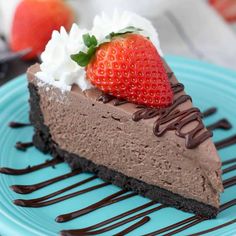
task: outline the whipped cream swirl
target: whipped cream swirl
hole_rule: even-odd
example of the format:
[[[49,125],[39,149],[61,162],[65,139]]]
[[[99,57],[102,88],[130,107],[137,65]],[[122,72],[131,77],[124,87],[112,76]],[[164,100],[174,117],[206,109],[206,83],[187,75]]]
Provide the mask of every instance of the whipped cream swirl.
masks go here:
[[[85,50],[85,46],[81,35],[88,33],[87,29],[81,29],[74,23],[68,35],[63,26],[60,31],[53,31],[52,37],[46,46],[45,50],[41,56],[42,62],[40,66],[41,71],[35,75],[44,82],[55,86],[59,88],[64,91],[67,90],[71,90],[72,84],[76,84],[83,90],[91,88],[91,84],[86,78],[86,74],[84,68],[80,67],[77,63],[72,60],[70,56],[81,51]]]
[[[91,34],[95,35],[98,40],[98,41],[102,41],[106,36],[112,32],[117,32],[121,30],[130,26],[131,26],[142,29],[142,31],[136,32],[144,36],[149,38],[157,49],[158,53],[162,56],[163,56],[163,54],[160,47],[160,44],[157,31],[155,29],[150,21],[143,17],[135,13],[127,11],[121,12],[117,10],[115,10],[112,16],[110,16],[104,13],[104,12],[100,15],[95,16],[93,23],[93,28],[92,26]]]
[[[40,66],[41,71],[36,74],[36,75],[41,81],[55,86],[59,88],[63,91],[70,91],[73,84],[77,84],[81,89],[83,91],[91,88],[92,86],[86,78],[86,72],[84,67],[81,67],[71,59],[71,55],[79,52],[80,51],[86,51],[86,47],[83,41],[83,35],[88,33],[95,36],[100,43],[106,36],[112,32],[117,32],[127,27],[132,26],[143,30],[138,32],[138,33],[150,38],[150,39],[157,49],[160,55],[163,56],[160,46],[157,33],[150,21],[134,13],[126,11],[121,13],[115,10],[112,16],[107,15],[104,13],[95,17],[93,22],[93,26],[91,30],[84,29],[80,29],[78,25],[74,24],[73,25],[69,33],[67,33],[63,26],[61,27],[60,32],[54,30],[51,39],[46,46],[45,50],[41,56],[42,62]]]

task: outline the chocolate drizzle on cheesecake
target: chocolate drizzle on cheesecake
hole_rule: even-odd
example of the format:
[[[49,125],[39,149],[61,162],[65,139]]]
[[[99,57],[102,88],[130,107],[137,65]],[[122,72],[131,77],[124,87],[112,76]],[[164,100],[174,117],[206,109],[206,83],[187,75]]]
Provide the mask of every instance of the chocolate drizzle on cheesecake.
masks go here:
[[[113,101],[113,105],[116,106],[122,105],[128,103],[128,101],[121,99],[119,99],[109,94],[106,94],[104,93],[96,100],[101,101],[105,104],[111,102],[109,101]]]
[[[171,106],[166,108],[159,108],[147,107],[143,105],[137,105],[136,107],[138,110],[134,113],[132,117],[133,121],[139,121],[143,119],[150,119],[159,116],[154,123],[153,129],[153,133],[158,137],[162,136],[168,131],[175,130],[176,135],[180,137],[185,139],[186,148],[191,149],[195,148],[213,135],[211,130],[217,128],[230,128],[230,123],[225,119],[214,125],[207,130],[204,131],[205,127],[202,121],[203,116],[199,109],[195,108],[190,108],[186,110],[182,111],[178,110],[177,107],[182,104],[188,101],[188,100],[193,101],[189,95],[181,95],[176,98]],[[118,99],[111,95],[103,93],[98,99],[98,101],[102,101],[104,103],[108,103],[112,101],[114,106],[122,105],[128,101]],[[170,84],[174,94],[176,94],[184,91],[184,85],[180,83]],[[197,126],[193,129],[187,132],[183,132],[182,129],[192,122],[197,122]],[[211,108],[211,109],[205,112],[205,116],[209,115],[215,112],[215,109]],[[173,72],[169,72],[171,73],[167,73],[169,80],[173,76]],[[163,124],[166,124],[166,126],[162,127]]]
[[[171,84],[171,88],[172,88],[174,94],[176,94],[180,92],[184,91],[184,85],[182,83],[179,83],[175,84]]]
[[[185,138],[186,142],[186,147],[190,149],[197,147],[201,143],[207,139],[212,136],[212,132],[208,131],[201,132],[204,128],[203,122],[202,122],[200,110],[196,108],[190,108],[184,111],[180,111],[176,109],[179,105],[187,101],[187,100],[191,100],[191,97],[187,95],[182,95],[178,97],[170,107],[162,109],[150,108],[144,108],[134,113],[133,118],[134,121],[138,121],[142,119],[147,119],[152,118],[156,116],[160,116],[154,123],[153,130],[154,134],[159,137],[169,130],[175,130],[176,135],[182,138]],[[198,125],[192,130],[188,132],[182,132],[183,127],[194,121],[198,121]],[[161,125],[165,124],[168,123],[165,127],[161,128]]]

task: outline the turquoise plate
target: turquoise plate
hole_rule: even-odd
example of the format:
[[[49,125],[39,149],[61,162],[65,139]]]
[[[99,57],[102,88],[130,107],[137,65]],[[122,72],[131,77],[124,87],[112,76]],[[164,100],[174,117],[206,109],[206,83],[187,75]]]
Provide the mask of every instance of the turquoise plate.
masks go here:
[[[56,166],[56,170],[50,167],[33,173],[20,176],[14,176],[0,175],[0,235],[5,236],[26,236],[43,235],[47,236],[58,235],[61,229],[66,229],[86,227],[148,202],[148,199],[137,196],[103,208],[74,220],[66,223],[56,223],[54,219],[59,215],[69,212],[74,211],[91,204],[118,190],[116,186],[107,186],[102,188],[47,207],[37,208],[24,208],[18,207],[12,204],[12,200],[19,198],[29,199],[41,196],[74,183],[81,179],[89,176],[89,174],[82,174],[62,181],[27,195],[23,195],[17,194],[10,190],[9,186],[15,184],[32,184],[69,172],[69,167],[63,163]],[[184,83],[187,91],[193,98],[194,103],[203,110],[212,106],[218,106],[218,112],[214,115],[205,119],[205,123],[209,124],[223,117],[227,118],[232,122],[233,126],[232,130],[224,131],[218,130],[214,132],[214,140],[217,141],[230,136],[236,133],[236,73],[232,71],[212,65],[201,62],[170,56],[166,58],[179,80]],[[0,88],[0,166],[16,168],[23,168],[29,165],[38,164],[43,162],[50,157],[41,153],[34,148],[29,148],[26,152],[22,152],[15,149],[14,146],[17,141],[31,141],[33,130],[31,127],[19,129],[10,129],[7,124],[11,121],[15,121],[28,122],[28,96],[26,76],[24,75],[17,78]],[[184,219],[193,215],[171,208],[166,208],[151,214],[151,221],[131,232],[129,235],[140,235],[156,230]],[[236,205],[222,212],[216,219],[203,222],[178,234],[179,235],[186,235],[216,226],[236,218]],[[233,224],[208,234],[209,235],[236,235],[236,224]],[[236,144],[219,151],[222,160],[226,160],[236,156]],[[236,197],[236,186],[227,189],[222,195],[222,204]],[[133,222],[109,232],[103,235],[112,235],[126,228],[135,222]],[[101,182],[101,180],[95,180],[77,189],[80,189]],[[236,170],[223,176],[224,179],[236,175]]]

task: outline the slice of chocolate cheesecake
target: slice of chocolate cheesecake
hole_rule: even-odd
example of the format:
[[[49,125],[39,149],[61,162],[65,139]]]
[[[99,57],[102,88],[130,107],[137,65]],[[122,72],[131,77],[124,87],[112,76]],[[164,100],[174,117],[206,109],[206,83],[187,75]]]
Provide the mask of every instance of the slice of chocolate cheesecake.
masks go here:
[[[221,178],[221,163],[214,145],[211,139],[211,134],[203,125],[200,111],[192,106],[191,97],[185,94],[183,85],[179,83],[168,66],[164,62],[174,95],[174,101],[172,105],[166,108],[154,108],[127,102],[104,94],[96,88],[92,88],[82,91],[75,83],[69,91],[64,91],[36,77],[36,73],[40,71],[40,66],[37,64],[29,68],[27,73],[30,93],[30,119],[34,127],[35,132],[33,140],[35,146],[41,151],[51,153],[54,158],[62,158],[73,169],[79,168],[94,173],[101,178],[122,188],[130,190],[156,201],[185,211],[211,218],[217,215],[220,202],[219,197],[223,189]]]

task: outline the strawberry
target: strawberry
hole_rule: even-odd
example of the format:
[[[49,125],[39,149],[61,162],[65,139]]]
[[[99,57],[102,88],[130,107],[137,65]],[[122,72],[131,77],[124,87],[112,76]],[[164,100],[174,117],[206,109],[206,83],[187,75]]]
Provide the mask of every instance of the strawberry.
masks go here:
[[[231,22],[235,22],[236,20],[236,1],[234,0],[209,0],[209,3],[224,17],[226,21]]]
[[[74,15],[72,11],[68,5],[61,0],[22,0],[19,4],[16,10],[12,26],[10,44],[12,51],[16,52],[21,50],[30,48],[32,49],[31,53],[26,56],[26,59],[31,59],[37,57],[44,49],[47,43],[51,36],[53,30],[59,30],[62,25],[69,31],[74,19]]]
[[[124,99],[131,102],[148,106],[161,108],[169,106],[173,101],[173,93],[162,60],[155,47],[150,40],[139,34],[130,33],[114,34],[109,41],[97,46],[97,44],[93,35],[90,39],[92,43],[86,44],[89,48],[87,54],[82,52],[76,55],[72,55],[72,59],[76,61],[81,65],[86,67],[86,75],[88,80],[99,89],[118,98]],[[85,38],[90,36],[86,35]]]

